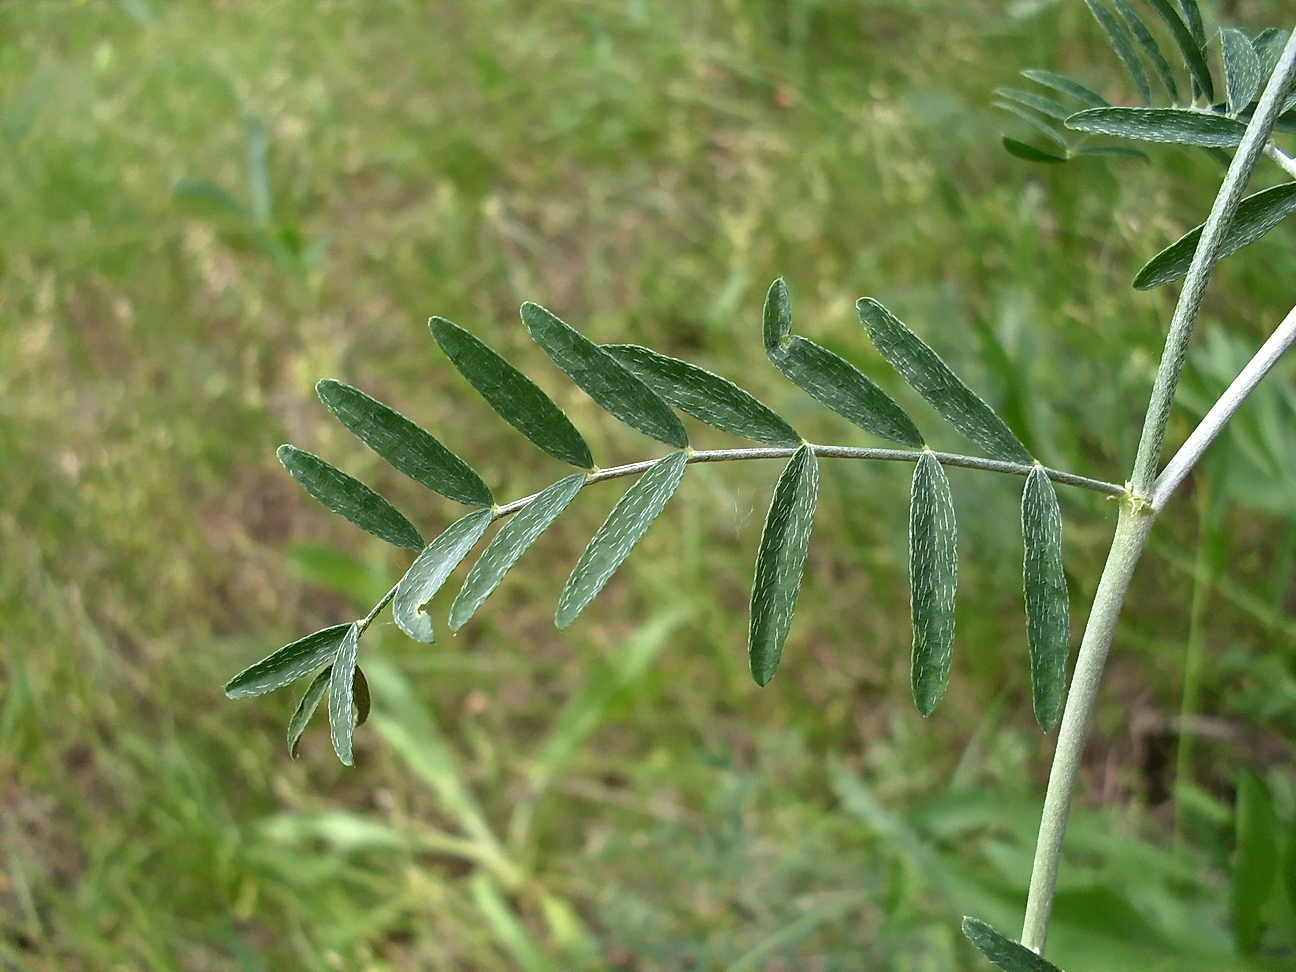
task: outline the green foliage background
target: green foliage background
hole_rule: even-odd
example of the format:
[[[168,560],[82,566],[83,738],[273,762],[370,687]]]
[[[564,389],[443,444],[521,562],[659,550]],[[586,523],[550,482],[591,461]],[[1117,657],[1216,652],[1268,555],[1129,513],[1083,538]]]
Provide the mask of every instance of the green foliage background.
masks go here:
[[[750,684],[743,650],[752,558],[777,466],[701,467],[605,594],[561,637],[549,623],[560,581],[620,489],[591,486],[458,638],[417,646],[385,623],[365,637],[366,662],[434,708],[489,819],[501,822],[520,799],[556,716],[584,683],[613,685],[519,850],[532,876],[509,902],[527,940],[509,939],[462,860],[418,844],[423,827],[455,828],[443,802],[382,731],[359,731],[356,772],[339,768],[318,726],[291,763],[282,740],[289,695],[227,704],[219,687],[232,672],[303,632],[365,613],[408,560],[317,508],[278,467],[274,446],[297,442],[383,489],[431,536],[458,514],[363,451],[314,399],[315,379],[336,376],[402,409],[470,461],[503,500],[535,491],[562,473],[489,412],[434,347],[425,320],[437,313],[474,331],[535,377],[584,431],[603,466],[650,454],[550,367],[517,320],[522,300],[539,301],[600,342],[638,342],[710,367],[760,394],[814,440],[875,444],[801,395],[765,363],[759,331],[764,286],[781,274],[793,284],[799,330],[853,360],[922,414],[872,351],[855,318],[854,299],[874,295],[934,345],[1049,464],[1116,479],[1129,464],[1174,288],[1139,294],[1128,283],[1145,260],[1203,218],[1220,171],[1203,155],[1166,149],[1151,166],[1090,160],[1037,169],[1004,154],[990,92],[1028,66],[1052,67],[1111,93],[1118,69],[1083,4],[813,0],[180,3],[23,3],[0,8],[0,968],[21,970],[660,969],[941,970],[975,963],[953,916],[967,910],[1009,929],[1020,906],[1049,745],[1033,727],[1020,595],[1019,483],[952,469],[962,564],[954,685],[929,722],[908,703],[907,469],[826,461],[806,587],[778,679],[763,691]],[[1292,818],[1296,678],[1294,373],[1286,367],[1163,520],[1118,639],[1086,776],[1074,876],[1058,900],[1057,962],[1075,969],[1141,967],[1181,928],[1201,968],[1225,969],[1234,768],[1248,765],[1267,781],[1281,820]],[[1181,435],[1290,302],[1296,250],[1286,227],[1219,268],[1176,422]],[[1087,604],[1115,516],[1111,503],[1061,490],[1074,605]],[[1175,737],[1187,641],[1200,649],[1196,756],[1172,840]],[[620,646],[669,610],[681,619],[631,687],[616,677]],[[1224,4],[1230,23],[1257,29],[1285,16],[1283,3]]]

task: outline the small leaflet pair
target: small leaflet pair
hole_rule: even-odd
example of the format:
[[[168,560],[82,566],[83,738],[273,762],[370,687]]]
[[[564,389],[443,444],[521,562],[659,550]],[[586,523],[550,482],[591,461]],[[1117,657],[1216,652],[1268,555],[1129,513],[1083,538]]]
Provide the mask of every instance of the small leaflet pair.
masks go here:
[[[528,499],[502,508],[470,466],[411,420],[353,387],[327,378],[316,386],[320,397],[342,424],[397,470],[439,494],[474,508],[426,545],[415,526],[374,490],[311,453],[286,445],[278,451],[283,465],[316,500],[376,537],[421,552],[389,596],[397,625],[417,641],[433,642],[433,628],[423,609],[495,521],[510,515],[470,571],[450,610],[450,627],[458,631],[526,551],[597,473],[587,444],[565,415],[534,383],[481,341],[445,319],[431,319],[432,334],[454,365],[495,411],[541,450],[581,470]],[[790,459],[775,487],[756,559],[749,633],[750,668],[757,683],[766,685],[778,667],[799,593],[817,499],[818,476],[816,452],[784,419],[732,382],[697,366],[633,345],[598,346],[539,305],[526,303],[520,314],[530,335],[555,364],[603,408],[625,423],[676,450],[643,466],[643,474],[619,501],[583,552],[559,598],[555,623],[568,626],[598,594],[675,493],[692,455],[686,432],[671,406],[720,430],[784,450]],[[820,402],[865,430],[916,450],[910,521],[914,698],[924,716],[932,712],[948,684],[952,654],[957,557],[954,512],[948,483],[939,460],[900,406],[849,362],[791,330],[790,300],[781,278],[770,287],[763,316],[766,354],[779,371]],[[951,371],[933,350],[874,300],[857,304],[861,321],[883,357],[953,426],[997,460],[1030,467],[1023,503],[1026,602],[1035,711],[1046,731],[1056,724],[1064,694],[1068,631],[1066,586],[1061,564],[1060,518],[1051,480],[1002,420]],[[360,623],[330,627],[286,646],[237,675],[225,687],[230,698],[263,694],[319,669],[291,721],[289,739],[291,752],[327,689],[331,737],[340,760],[352,763],[352,732],[368,709],[368,692],[356,662],[358,641],[373,616]]]

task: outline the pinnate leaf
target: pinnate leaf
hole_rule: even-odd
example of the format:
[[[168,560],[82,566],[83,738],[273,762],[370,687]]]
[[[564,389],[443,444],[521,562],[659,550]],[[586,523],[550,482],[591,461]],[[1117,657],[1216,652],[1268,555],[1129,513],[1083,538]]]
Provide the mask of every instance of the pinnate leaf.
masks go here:
[[[349,628],[349,624],[340,624],[317,631],[283,647],[234,676],[223,688],[228,698],[234,699],[260,695],[288,685],[331,661]]]
[[[930,451],[924,451],[917,463],[913,479],[909,530],[912,634],[911,682],[915,704],[924,716],[931,715],[948,686],[952,657],[957,566],[956,524],[950,488],[942,467]]]
[[[817,460],[809,445],[802,445],[793,456],[778,480],[766,519],[757,556],[750,608],[749,649],[750,668],[755,681],[762,687],[769,682],[778,667],[793,616],[806,561],[813,520],[817,502],[818,476]]]
[[[559,628],[566,628],[602,589],[660,513],[675,491],[686,469],[689,453],[680,450],[656,462],[621,498],[585,549],[567,581],[558,603],[555,622]]]
[[[1070,129],[1141,140],[1204,147],[1232,147],[1239,143],[1246,127],[1242,122],[1216,113],[1192,109],[1111,107],[1088,109],[1071,116],[1065,123]]]
[[[369,487],[314,455],[290,445],[282,445],[277,451],[277,456],[288,471],[308,493],[326,507],[367,532],[394,545],[416,550],[422,547],[422,539],[415,527],[386,500]]]
[[[1286,183],[1252,194],[1241,202],[1221,244],[1217,259],[1222,259],[1263,237],[1296,209],[1296,183]],[[1152,289],[1172,282],[1185,276],[1190,266],[1204,227],[1202,223],[1159,253],[1140,270],[1133,283],[1134,287],[1140,290]]]
[[[490,506],[493,501],[490,490],[467,464],[414,422],[356,388],[332,379],[324,379],[316,384],[317,394],[339,421],[376,453],[402,473],[443,496],[470,506]]]
[[[593,467],[593,459],[583,438],[562,411],[538,386],[492,349],[462,328],[440,317],[432,317],[429,322],[431,333],[453,364],[495,411],[538,447],[559,460],[584,469]]]
[[[544,531],[565,509],[586,482],[585,474],[575,474],[557,482],[540,493],[520,511],[513,515],[493,538],[469,573],[451,608],[449,622],[451,629],[457,631],[474,613],[499,584],[508,571]]]
[[[309,685],[290,720],[287,735],[290,758],[295,760],[298,756],[300,739],[319,705],[328,687],[332,665],[319,672]]]
[[[1261,75],[1261,64],[1251,41],[1243,31],[1227,28],[1220,31],[1222,53],[1225,67],[1227,95],[1230,110],[1236,113],[1247,107],[1256,97],[1263,79]]]
[[[340,761],[347,766],[353,765],[353,732],[355,724],[353,710],[355,675],[357,663],[359,628],[358,624],[352,624],[343,639],[336,656],[329,677],[328,708],[331,742]]]
[[[995,965],[1006,972],[1062,972],[1059,968],[1033,951],[1001,934],[985,922],[965,916],[962,923],[962,930],[969,941]]]
[[[1059,506],[1053,484],[1041,467],[1036,466],[1027,477],[1022,500],[1022,524],[1024,547],[1024,589],[1034,711],[1038,723],[1045,732],[1053,731],[1060,719],[1066,692],[1066,671],[1069,642],[1069,602],[1062,558],[1062,527]]]
[[[1151,86],[1145,70],[1127,34],[1110,10],[1099,0],[1086,0],[1087,4],[1134,83],[1140,98],[1144,104],[1150,104],[1152,100]]]
[[[876,300],[865,298],[856,303],[859,316],[879,352],[936,411],[959,431],[994,457],[1020,463],[1032,463],[1029,452],[998,415],[958,377],[932,349]]]
[[[688,447],[687,435],[678,418],[661,398],[605,351],[547,310],[529,301],[521,306],[521,317],[531,336],[560,369],[602,407],[623,422],[651,437],[679,449]]]
[[[490,525],[494,516],[490,510],[479,510],[468,514],[454,523],[424,548],[398,584],[393,603],[393,616],[399,628],[415,640],[426,643],[434,642],[433,629],[429,618],[422,608],[432,598]]]

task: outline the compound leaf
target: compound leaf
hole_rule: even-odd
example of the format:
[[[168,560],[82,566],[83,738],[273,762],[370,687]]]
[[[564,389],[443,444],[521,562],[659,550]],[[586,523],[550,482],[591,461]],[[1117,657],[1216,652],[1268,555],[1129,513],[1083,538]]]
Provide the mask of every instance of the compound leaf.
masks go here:
[[[802,438],[786,421],[739,386],[720,376],[697,366],[636,345],[607,345],[604,349],[670,404],[703,422],[731,434],[777,446],[797,446]]]
[[[1029,452],[997,414],[958,377],[930,347],[874,299],[865,297],[856,303],[859,316],[879,352],[936,411],[960,432],[996,458],[1022,463],[1032,462]]]
[[[472,506],[490,506],[493,500],[490,490],[467,464],[414,422],[356,388],[332,379],[324,379],[316,384],[318,396],[340,422],[375,452],[400,472],[445,497]]]
[[[1235,943],[1242,954],[1254,954],[1260,947],[1264,922],[1264,909],[1274,891],[1277,872],[1277,848],[1275,817],[1271,798],[1264,784],[1249,772],[1244,772],[1238,782],[1236,813],[1236,846],[1231,893],[1231,911],[1233,919]]]
[[[466,579],[451,608],[449,622],[451,629],[457,631],[474,613],[499,584],[508,571],[553,521],[563,512],[587,480],[584,474],[575,474],[557,482],[540,493],[520,511],[512,516],[505,525],[492,539]]]
[[[688,448],[687,435],[678,418],[660,397],[606,352],[547,310],[528,301],[521,306],[521,317],[531,336],[560,369],[607,411],[625,423],[651,437],[679,449]]]
[[[1246,128],[1242,122],[1213,112],[1175,108],[1142,108],[1111,107],[1088,109],[1071,116],[1065,123],[1067,127],[1076,130],[1148,141],[1207,147],[1230,147],[1238,145]]]
[[[849,362],[811,340],[790,334],[791,321],[790,308],[785,284],[779,278],[771,287],[766,301],[764,317],[767,356],[777,370],[812,397],[858,426],[881,437],[915,448],[923,445],[922,436],[904,411],[883,391]]]
[[[1087,4],[1131,78],[1144,104],[1150,104],[1152,100],[1151,86],[1145,70],[1137,54],[1126,33],[1110,10],[1099,0],[1086,0]]]
[[[802,445],[793,456],[777,482],[763,531],[757,556],[750,608],[749,655],[751,672],[758,685],[765,686],[777,670],[791,623],[803,574],[817,501],[818,481],[817,460],[809,445]]]
[[[409,636],[420,642],[433,643],[434,635],[430,619],[422,608],[432,598],[490,525],[494,516],[491,510],[479,510],[470,513],[454,523],[424,548],[398,584],[393,603],[393,616],[398,626]]]
[[[969,941],[995,965],[1006,972],[1062,972],[1059,968],[1033,951],[1001,934],[988,924],[977,919],[965,917],[962,923],[962,930]]]
[[[1220,31],[1222,53],[1225,67],[1227,97],[1230,110],[1236,113],[1247,107],[1255,98],[1262,82],[1260,60],[1252,43],[1245,33],[1237,29],[1225,28]]]
[[[433,337],[457,369],[497,413],[539,448],[561,461],[586,469],[593,467],[593,459],[583,438],[560,408],[533,382],[492,349],[462,328],[440,317],[432,317],[428,323]]]
[[[911,677],[914,700],[923,716],[930,716],[948,686],[952,657],[957,566],[956,525],[950,488],[942,467],[930,451],[924,451],[917,463],[913,479],[909,530],[912,627],[913,631]]]
[[[1214,101],[1214,89],[1206,54],[1205,35],[1195,3],[1189,2],[1184,9],[1188,12],[1189,22],[1193,24],[1191,30],[1168,0],[1148,0],[1168,28],[1179,48],[1193,80],[1195,89],[1209,101]]]
[[[1039,69],[1028,69],[1021,72],[1027,78],[1077,100],[1089,107],[1110,107],[1110,102],[1098,93],[1079,83],[1050,71]]]
[[[1178,90],[1172,69],[1166,60],[1154,36],[1143,21],[1125,0],[1111,0],[1128,26],[1131,33],[1143,49],[1162,83],[1165,87],[1172,103],[1178,101]]]
[[[290,720],[287,733],[290,758],[295,760],[298,756],[299,741],[320,703],[328,686],[332,665],[319,672],[309,685]]]
[[[555,621],[558,628],[566,628],[602,589],[660,513],[677,488],[687,466],[688,453],[680,450],[656,462],[621,498],[585,549],[567,581],[558,603]]]
[[[341,624],[320,630],[280,648],[267,657],[238,673],[224,687],[225,694],[232,699],[257,696],[288,685],[332,660],[351,625]]]
[[[286,444],[277,449],[277,455],[282,464],[307,492],[326,507],[367,532],[392,544],[410,549],[422,549],[422,539],[416,528],[386,500],[366,485],[336,468],[313,454]]]
[[[1037,148],[1029,144],[1011,138],[1007,136],[1002,136],[1002,142],[1006,150],[1011,154],[1024,160],[1038,163],[1055,164],[1068,162],[1068,158],[1050,153]]]
[[[342,763],[348,766],[353,765],[353,732],[355,724],[353,710],[355,677],[358,650],[359,626],[353,623],[342,640],[330,672],[328,708],[331,741],[335,752]]]
[[[1024,590],[1034,712],[1038,723],[1045,732],[1053,731],[1060,719],[1066,691],[1066,671],[1069,641],[1069,602],[1062,558],[1062,527],[1059,506],[1053,485],[1041,467],[1035,466],[1027,478],[1023,494],[1021,515],[1024,547]]]
[[[1241,202],[1233,220],[1227,230],[1217,259],[1223,259],[1264,236],[1296,209],[1296,183],[1286,183],[1252,194]],[[1159,253],[1140,270],[1132,284],[1137,290],[1148,290],[1175,281],[1186,275],[1190,266],[1205,224],[1201,224]]]

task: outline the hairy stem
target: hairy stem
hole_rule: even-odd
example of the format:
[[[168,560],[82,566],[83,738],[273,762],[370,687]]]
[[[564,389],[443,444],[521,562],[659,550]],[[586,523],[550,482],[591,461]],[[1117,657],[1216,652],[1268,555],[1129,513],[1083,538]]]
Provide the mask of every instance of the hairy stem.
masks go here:
[[[1271,144],[1265,147],[1265,155],[1278,164],[1291,178],[1296,179],[1296,160],[1280,150]]]

